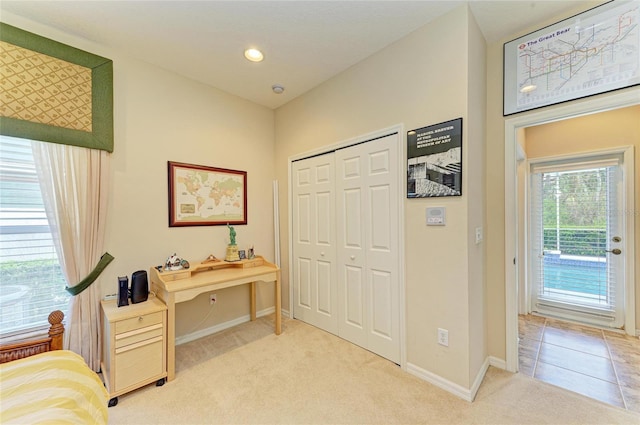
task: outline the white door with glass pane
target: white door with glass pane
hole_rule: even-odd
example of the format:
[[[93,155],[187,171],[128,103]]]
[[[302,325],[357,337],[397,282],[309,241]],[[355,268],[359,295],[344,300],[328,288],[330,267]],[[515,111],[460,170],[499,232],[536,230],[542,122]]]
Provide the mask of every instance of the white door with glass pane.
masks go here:
[[[625,241],[624,193],[621,154],[601,157],[580,158],[532,163],[530,169],[530,253],[531,310],[536,313],[613,328],[620,328],[624,326],[625,245],[634,241]]]

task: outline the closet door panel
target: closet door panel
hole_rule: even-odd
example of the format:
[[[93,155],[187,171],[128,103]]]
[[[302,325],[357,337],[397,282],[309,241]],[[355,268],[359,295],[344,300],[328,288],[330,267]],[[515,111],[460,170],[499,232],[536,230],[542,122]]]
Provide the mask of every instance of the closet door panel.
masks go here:
[[[342,297],[339,314],[339,335],[397,363],[400,359],[399,330],[399,223],[398,206],[401,201],[399,187],[397,146],[399,135],[392,135],[336,151],[336,168],[338,175],[336,182],[337,205],[339,213],[337,228],[343,230],[344,234],[338,234],[337,247],[337,263],[340,270],[338,285]]]
[[[337,173],[336,186],[338,216],[337,255],[338,272],[339,304],[339,335],[343,338],[366,348],[367,330],[368,325],[365,304],[367,297],[366,257],[365,253],[366,235],[365,221],[363,215],[368,214],[366,201],[363,199],[367,194],[362,185],[362,177],[363,165],[360,153],[352,148],[347,148],[336,152],[336,169]]]
[[[293,311],[294,317],[332,333],[337,334],[337,302],[335,254],[335,199],[334,182],[335,178],[334,155],[332,153],[294,162],[292,166],[292,206],[293,252],[294,300]]]
[[[342,233],[343,237],[342,241],[344,249],[361,250],[363,247],[363,238],[361,203],[361,192],[360,188],[353,188],[343,190],[343,200],[344,198],[342,213]]]
[[[333,315],[337,308],[335,305],[332,305],[333,296],[333,269],[332,265],[330,262],[319,260],[317,263],[317,274],[316,281],[318,286],[317,291],[318,302],[317,305],[317,313],[322,314],[329,316]]]
[[[370,276],[372,303],[373,308],[371,318],[371,332],[382,338],[389,340],[393,339],[393,321],[392,317],[393,309],[391,304],[393,297],[392,293],[393,287],[391,280],[393,276],[389,272],[373,269]]]
[[[371,187],[369,196],[370,204],[369,208],[370,214],[370,226],[369,230],[370,236],[370,250],[380,250],[386,252],[391,252],[391,229],[389,223],[391,217],[390,190],[388,185]]]
[[[369,324],[367,341],[368,349],[397,363],[400,361],[399,324],[400,307],[399,302],[400,284],[399,280],[401,263],[399,241],[399,203],[403,202],[398,170],[399,164],[397,145],[399,141],[398,134],[375,140],[365,152],[366,176],[365,186],[368,192],[367,199],[369,203],[368,230],[369,239],[366,247],[367,271],[369,290],[369,297],[366,304]]]
[[[297,300],[297,305],[310,311],[312,307],[311,277],[311,259],[308,258],[298,257],[296,267],[296,275],[295,277],[298,283]]]

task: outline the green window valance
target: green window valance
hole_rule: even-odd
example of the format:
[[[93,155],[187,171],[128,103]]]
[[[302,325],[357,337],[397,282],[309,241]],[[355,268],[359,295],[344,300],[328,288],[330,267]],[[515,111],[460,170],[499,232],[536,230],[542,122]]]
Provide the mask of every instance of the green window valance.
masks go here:
[[[0,134],[27,139],[113,151],[113,61],[0,22]]]

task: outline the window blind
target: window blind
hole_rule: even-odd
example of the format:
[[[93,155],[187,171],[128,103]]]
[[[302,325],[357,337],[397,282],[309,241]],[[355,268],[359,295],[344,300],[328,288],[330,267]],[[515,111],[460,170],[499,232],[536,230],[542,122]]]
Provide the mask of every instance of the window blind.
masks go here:
[[[66,282],[58,261],[45,212],[31,149],[31,141],[16,138],[0,137],[0,334],[5,335],[46,325],[48,314],[55,309],[66,311],[69,297],[64,288]]]
[[[534,310],[579,320],[585,318],[608,326],[620,316],[620,265],[617,257],[610,253],[612,238],[618,235],[617,193],[620,176],[620,158],[613,156],[596,160],[544,163],[531,165],[531,243],[533,302]]]

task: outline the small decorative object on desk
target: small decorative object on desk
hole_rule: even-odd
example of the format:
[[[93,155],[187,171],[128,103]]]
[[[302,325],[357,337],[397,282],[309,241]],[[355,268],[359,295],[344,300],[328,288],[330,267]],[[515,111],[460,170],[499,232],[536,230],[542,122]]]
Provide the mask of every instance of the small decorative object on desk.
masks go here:
[[[254,259],[255,257],[254,248],[253,244],[248,250],[247,257],[249,259]]]
[[[244,250],[240,250],[238,251],[239,259],[241,260],[246,259],[246,251]]]
[[[213,254],[210,254],[206,259],[201,262],[207,264],[208,263],[219,262],[220,260],[216,258]]]
[[[164,266],[165,270],[170,270],[174,271],[176,270],[180,270],[184,268],[189,268],[189,263],[185,260],[183,260],[174,253],[174,254],[168,257],[166,261]]]
[[[236,232],[234,228],[228,224],[226,225],[229,229],[229,234],[230,242],[227,247],[225,261],[231,262],[240,260],[236,243]]]

